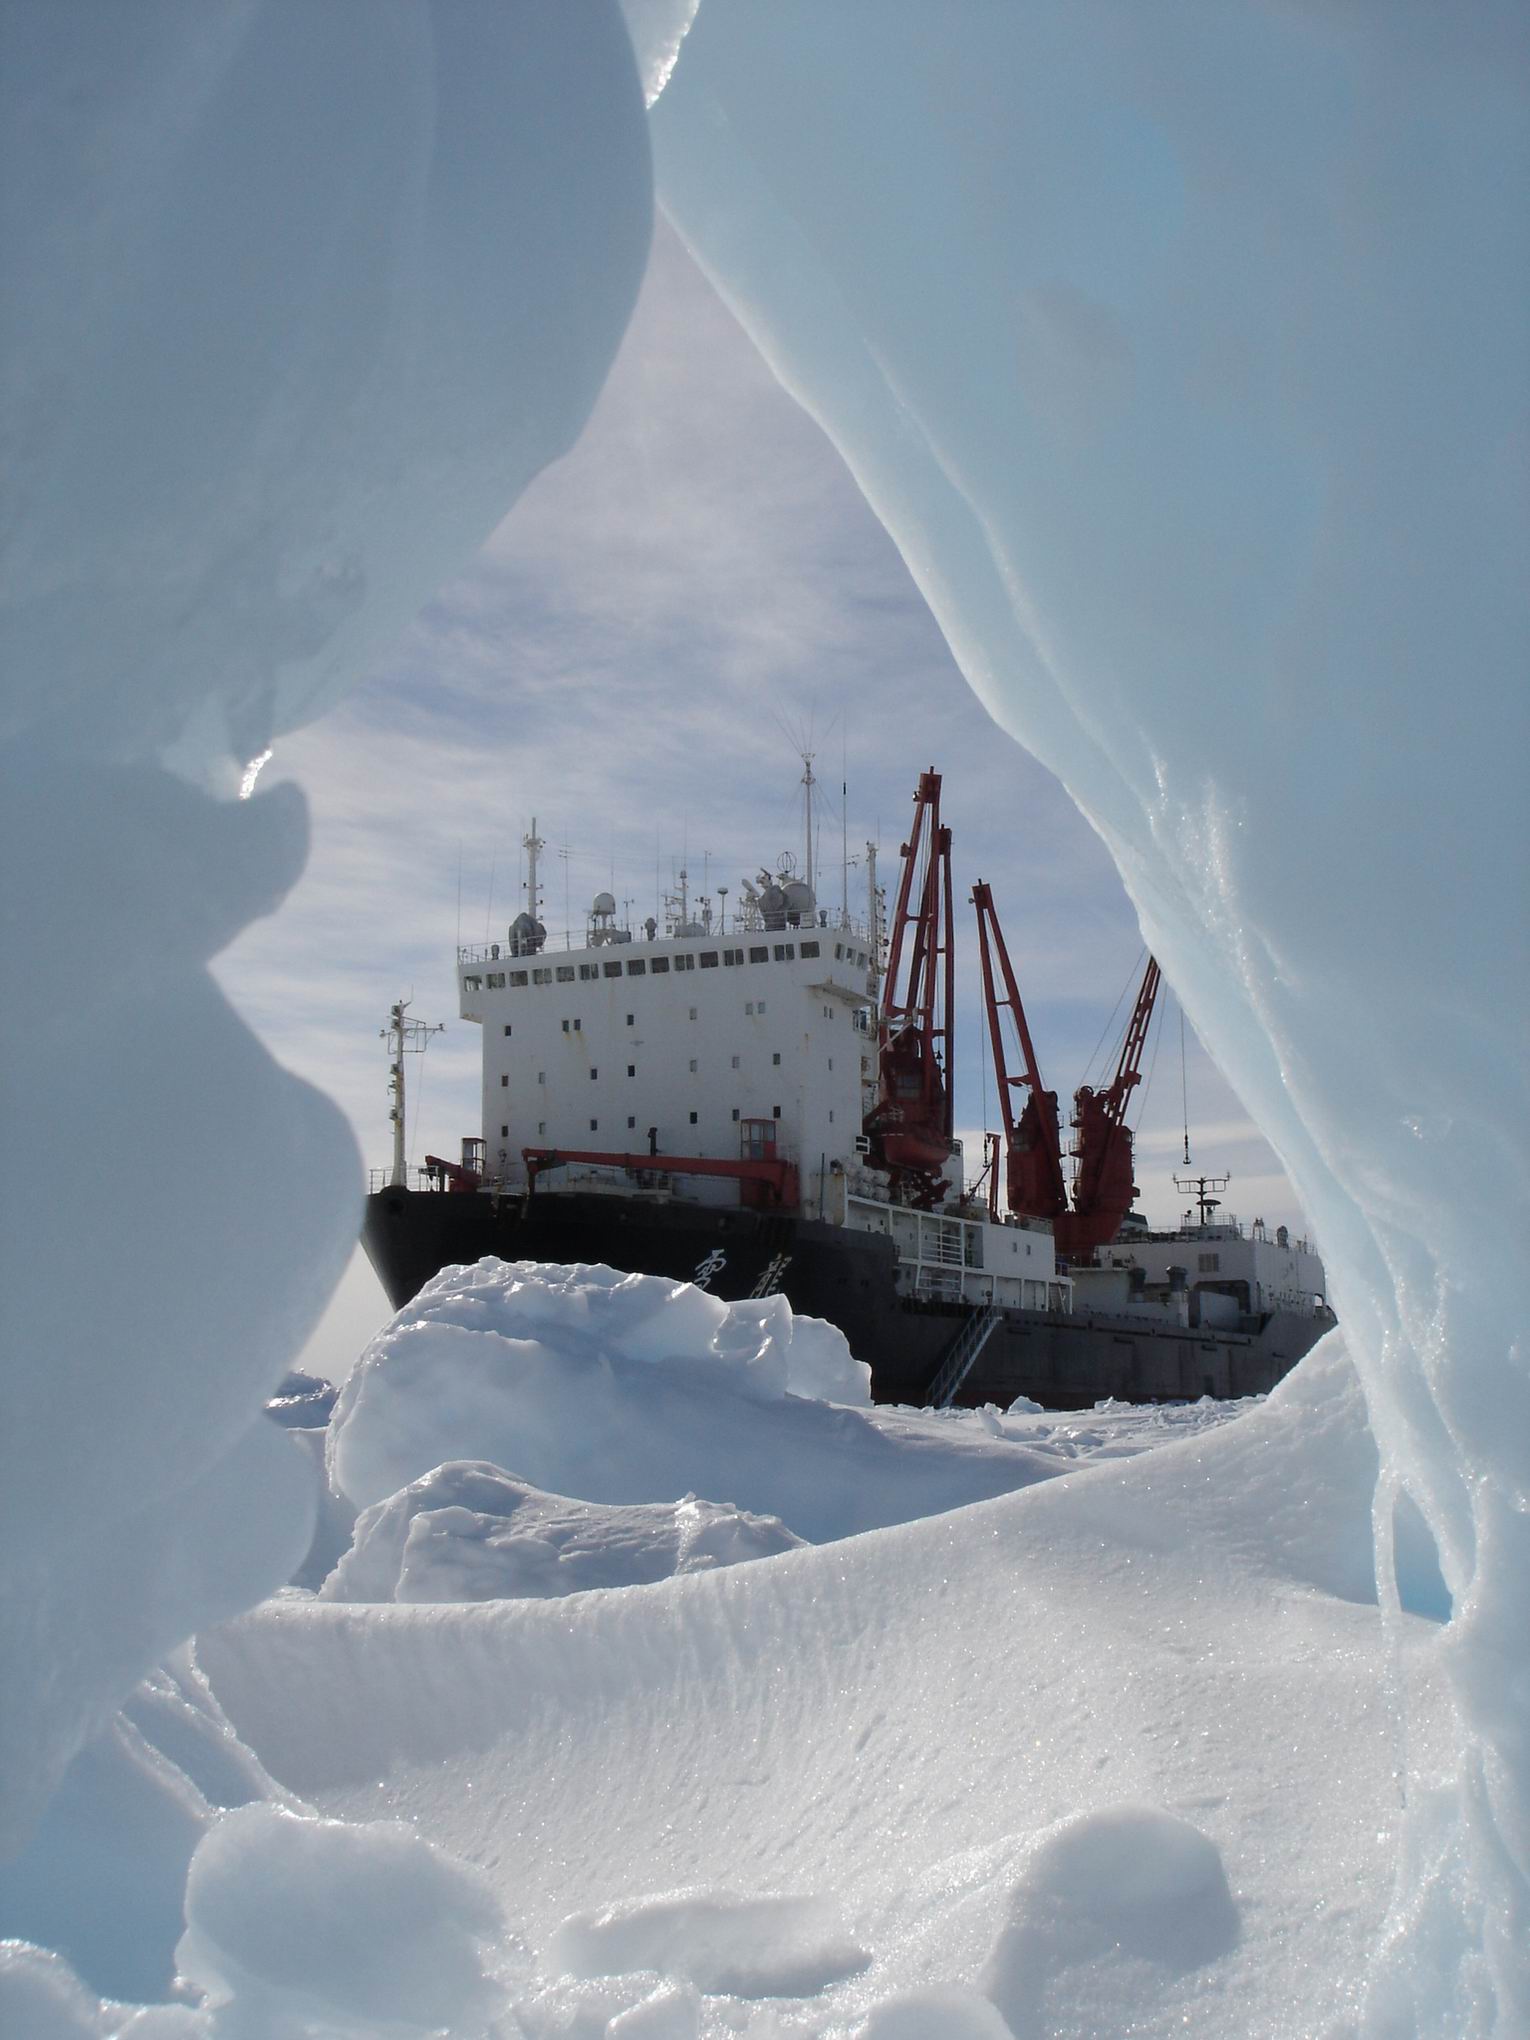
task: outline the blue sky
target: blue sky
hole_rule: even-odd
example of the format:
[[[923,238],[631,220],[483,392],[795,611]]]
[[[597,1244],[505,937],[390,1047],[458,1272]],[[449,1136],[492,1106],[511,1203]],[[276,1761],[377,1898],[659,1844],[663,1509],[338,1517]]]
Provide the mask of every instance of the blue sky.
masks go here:
[[[1055,780],[992,724],[966,685],[895,550],[824,436],[783,391],[662,222],[646,284],[620,357],[581,444],[533,485],[467,572],[437,595],[392,658],[327,719],[283,741],[266,774],[295,778],[310,796],[314,837],[308,872],[281,914],[249,931],[217,966],[221,981],[281,1060],[330,1091],[350,1115],[369,1166],[386,1160],[385,1054],[378,1033],[393,998],[412,994],[415,1016],[448,1025],[411,1069],[411,1154],[456,1153],[461,1134],[477,1130],[478,1031],[455,1016],[453,944],[501,928],[522,903],[520,841],[534,812],[544,839],[544,918],[559,941],[568,899],[576,928],[593,893],[608,886],[641,917],[679,862],[731,887],[800,838],[799,735],[817,743],[825,902],[840,899],[840,778],[847,778],[849,852],[877,837],[890,883],[919,770],[940,768],[959,899],[958,1123],[970,1136],[985,1124],[976,949],[967,897],[976,878],[991,882],[1047,1080],[1066,1098],[1090,1067],[1142,949],[1136,921],[1107,852]],[[1301,1228],[1301,1215],[1276,1161],[1187,1028],[1185,1060],[1196,1166],[1232,1172],[1229,1209]],[[1149,1215],[1168,1222],[1185,1206],[1171,1182],[1182,1138],[1179,1013],[1169,1004],[1141,1117],[1138,1178]],[[386,1309],[365,1265],[353,1268],[310,1352],[311,1363],[342,1372]]]

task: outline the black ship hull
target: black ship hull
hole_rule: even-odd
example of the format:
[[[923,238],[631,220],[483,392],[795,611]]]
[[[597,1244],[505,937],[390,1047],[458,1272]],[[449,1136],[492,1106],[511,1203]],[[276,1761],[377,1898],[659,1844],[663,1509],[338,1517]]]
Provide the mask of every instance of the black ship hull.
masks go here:
[[[779,1290],[795,1310],[838,1324],[856,1357],[870,1365],[874,1400],[917,1405],[928,1402],[932,1385],[974,1311],[971,1305],[898,1296],[894,1245],[889,1238],[783,1214],[596,1193],[554,1192],[527,1197],[389,1187],[368,1197],[362,1236],[365,1250],[395,1309],[404,1307],[439,1270],[490,1256],[569,1264],[600,1262],[623,1270],[702,1282],[726,1302]],[[1087,1408],[1108,1397],[1135,1402],[1237,1397],[1269,1391],[1332,1324],[1332,1316],[1277,1312],[1236,1329],[1161,1325],[1149,1318],[1007,1308],[953,1399],[961,1405],[1008,1404],[1022,1395],[1056,1410]]]

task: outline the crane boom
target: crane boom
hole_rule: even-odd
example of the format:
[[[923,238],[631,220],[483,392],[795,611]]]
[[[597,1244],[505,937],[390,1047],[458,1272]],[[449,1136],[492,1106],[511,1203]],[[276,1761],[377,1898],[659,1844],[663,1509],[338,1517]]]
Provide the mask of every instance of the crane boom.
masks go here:
[[[1103,1093],[1085,1085],[1075,1093],[1073,1126],[1078,1136],[1073,1151],[1077,1161],[1072,1210],[1056,1221],[1055,1232],[1059,1251],[1080,1259],[1114,1238],[1134,1199],[1132,1134],[1125,1122],[1130,1093],[1140,1080],[1140,1068],[1161,976],[1156,960],[1149,956],[1112,1082]]]
[[[978,881],[971,895],[976,910],[984,997],[1004,1127],[1007,1203],[1014,1215],[1056,1220],[1068,1210],[1058,1127],[1056,1094],[1043,1086],[1026,1017],[988,884]],[[1020,1048],[1024,1074],[1009,1075],[1001,1018],[1002,1008],[1008,1008]],[[1017,1114],[1014,1093],[1022,1088],[1029,1093]],[[1004,988],[1004,997],[996,995],[995,963]]]
[[[944,1187],[942,1174],[952,1151],[955,1118],[949,1078],[954,987],[950,830],[939,822],[941,776],[932,769],[921,774],[915,796],[915,822],[902,851],[902,867],[879,1020],[878,1092],[865,1124],[872,1165],[888,1171],[895,1186],[909,1190],[918,1204],[930,1206]]]

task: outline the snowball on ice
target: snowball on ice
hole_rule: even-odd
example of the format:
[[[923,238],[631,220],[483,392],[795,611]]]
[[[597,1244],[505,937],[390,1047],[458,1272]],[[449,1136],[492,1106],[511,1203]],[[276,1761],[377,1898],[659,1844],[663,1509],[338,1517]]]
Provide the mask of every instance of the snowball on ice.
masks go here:
[[[322,1599],[337,1601],[457,1602],[517,1598],[547,1599],[593,1589],[636,1585],[778,1553],[804,1543],[777,1520],[688,1496],[673,1504],[601,1505],[543,1493],[482,1462],[451,1462],[360,1514],[353,1545],[321,1588]]]

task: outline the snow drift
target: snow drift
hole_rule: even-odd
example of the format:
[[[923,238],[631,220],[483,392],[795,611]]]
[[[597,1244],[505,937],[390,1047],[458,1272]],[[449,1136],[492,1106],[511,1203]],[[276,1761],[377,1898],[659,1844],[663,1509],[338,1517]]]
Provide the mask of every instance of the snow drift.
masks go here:
[[[784,1296],[726,1304],[689,1284],[597,1268],[486,1261],[443,1272],[377,1335],[344,1386],[331,1419],[328,1453],[332,1482],[357,1508],[372,1507],[453,1459],[483,1459],[541,1490],[605,1504],[670,1503],[689,1493],[782,1521],[799,1537],[820,1542],[1004,1492],[1057,1471],[1052,1459],[968,1426],[885,1428],[871,1411],[819,1399],[834,1394],[865,1404],[868,1376],[835,1326],[793,1313]]]

